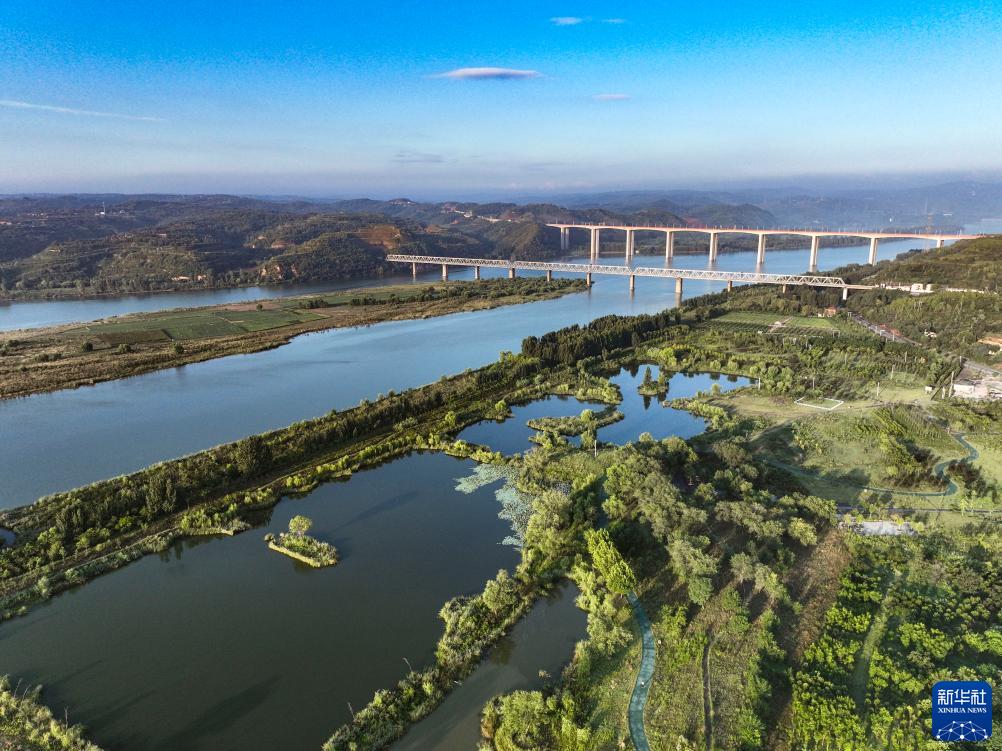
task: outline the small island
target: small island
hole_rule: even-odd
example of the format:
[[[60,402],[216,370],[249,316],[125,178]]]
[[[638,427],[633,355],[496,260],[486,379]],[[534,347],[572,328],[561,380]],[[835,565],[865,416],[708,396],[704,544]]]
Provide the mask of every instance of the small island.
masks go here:
[[[318,568],[336,565],[338,561],[338,552],[333,545],[310,537],[307,533],[312,526],[312,520],[302,515],[296,515],[289,521],[289,531],[277,535],[269,534],[265,537],[269,548],[314,567]]]
[[[648,365],[645,370],[643,382],[637,389],[638,393],[642,396],[651,397],[664,397],[668,391],[668,380],[664,371],[661,371],[657,379],[653,379],[651,369]]]

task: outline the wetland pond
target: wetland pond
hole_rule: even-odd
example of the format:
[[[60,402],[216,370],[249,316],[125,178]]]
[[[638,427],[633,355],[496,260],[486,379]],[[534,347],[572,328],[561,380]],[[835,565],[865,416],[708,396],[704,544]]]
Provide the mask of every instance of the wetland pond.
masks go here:
[[[599,428],[597,434],[600,441],[620,445],[635,441],[646,431],[656,439],[672,436],[690,438],[702,432],[706,426],[704,420],[685,411],[663,406],[660,398],[640,395],[638,389],[642,383],[645,365],[635,371],[624,369],[610,380],[620,388],[623,400],[616,408],[625,415],[622,420]],[[461,431],[458,437],[469,442],[481,444],[505,454],[521,453],[535,446],[530,439],[535,433],[526,423],[530,420],[548,416],[565,417],[578,415],[586,408],[597,412],[605,406],[601,403],[581,401],[574,397],[551,396],[525,405],[512,406],[512,416],[501,423],[491,420],[474,424]],[[723,393],[752,383],[748,378],[710,373],[689,373],[675,372],[668,379],[667,399],[692,397],[699,392],[708,393],[716,383]],[[651,365],[653,379],[658,379],[659,367]]]
[[[44,684],[44,703],[88,727],[93,740],[109,751],[143,748],[158,751],[241,749],[318,749],[329,734],[369,701],[375,690],[394,685],[407,671],[405,659],[418,669],[431,663],[442,625],[436,614],[450,597],[477,592],[500,568],[514,569],[519,550],[501,543],[513,530],[502,517],[497,482],[458,492],[456,482],[472,474],[477,464],[438,453],[414,453],[276,505],[267,523],[235,537],[203,538],[182,542],[67,592],[0,626],[0,671],[30,684]],[[555,677],[585,633],[585,615],[573,606],[576,589],[566,583],[535,607],[489,654],[486,660],[441,706],[399,742],[399,749],[475,749],[481,708],[493,694],[542,685],[541,670]],[[637,394],[643,370],[612,378],[622,388],[624,420],[599,431],[603,441],[634,441],[642,432],[689,437],[703,430],[703,421]],[[584,405],[576,400],[550,397],[516,408],[508,421],[477,424],[463,431],[464,437],[511,452],[530,448],[526,418],[578,414]],[[264,533],[283,531],[296,513],[313,518],[312,535],[337,546],[343,558],[335,568],[313,569],[267,549]],[[739,387],[748,380],[701,374],[673,374],[668,396],[689,396],[718,382],[723,389]]]

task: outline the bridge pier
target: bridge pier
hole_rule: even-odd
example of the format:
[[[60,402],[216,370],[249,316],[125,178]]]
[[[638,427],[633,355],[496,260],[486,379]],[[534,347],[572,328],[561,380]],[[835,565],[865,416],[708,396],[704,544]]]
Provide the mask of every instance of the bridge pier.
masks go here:
[[[480,280],[481,278],[481,270],[479,266],[475,266],[474,269],[474,279],[476,280]]]
[[[733,280],[728,280],[727,283],[727,291],[728,293],[732,292],[733,288]]]
[[[635,275],[631,274],[629,277],[629,290],[632,294],[635,290]]]
[[[590,233],[590,256],[592,261],[598,258],[600,246],[600,229],[596,228],[591,228]]]
[[[547,282],[552,282],[553,277],[552,274],[553,274],[552,270],[547,270],[546,274],[546,278]]]
[[[877,261],[877,256],[879,240],[877,237],[870,237],[870,245],[868,261],[869,265],[874,265]]]
[[[786,294],[787,292],[788,286],[787,284],[783,284],[781,290],[782,294]]]
[[[818,265],[818,260],[820,241],[820,235],[811,235],[810,257],[809,270],[816,273]]]
[[[592,285],[592,273],[589,271],[590,272],[586,272],[586,276],[585,278],[586,282],[586,286],[590,288]]]
[[[671,260],[674,254],[674,237],[675,233],[671,231],[667,231],[666,236],[665,257],[666,261]]]
[[[515,267],[510,267],[508,271],[508,278],[511,279],[515,279],[516,277],[516,271]]]
[[[709,260],[711,263],[717,260],[719,245],[718,239],[720,234],[716,232],[710,232],[710,239]]]
[[[842,292],[842,301],[846,301],[848,297],[849,288],[847,287],[843,287]]]
[[[412,263],[412,277],[415,278],[417,277],[417,263]]]
[[[560,227],[560,248],[563,252],[569,249],[569,227]]]
[[[765,261],[766,241],[766,235],[763,233],[758,235],[757,259],[756,262],[759,266],[763,265]]]
[[[629,263],[632,259],[634,254],[635,238],[635,231],[631,229],[626,229],[625,252],[626,262]]]
[[[676,277],[675,290],[676,295],[681,296],[683,291],[683,277]]]
[[[937,238],[935,248],[939,249],[944,247],[944,239],[942,238]]]

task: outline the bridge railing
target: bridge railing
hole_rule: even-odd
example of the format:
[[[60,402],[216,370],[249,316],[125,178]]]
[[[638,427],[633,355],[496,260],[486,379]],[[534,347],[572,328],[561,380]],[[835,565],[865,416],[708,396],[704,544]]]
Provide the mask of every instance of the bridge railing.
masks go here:
[[[471,266],[480,267],[613,275],[716,281],[729,281],[747,283],[787,284],[834,287],[851,287],[840,277],[810,275],[688,269],[678,268],[636,267],[558,262],[517,261],[502,259],[483,259],[439,256],[415,256],[395,254],[387,254],[386,261],[433,265]]]

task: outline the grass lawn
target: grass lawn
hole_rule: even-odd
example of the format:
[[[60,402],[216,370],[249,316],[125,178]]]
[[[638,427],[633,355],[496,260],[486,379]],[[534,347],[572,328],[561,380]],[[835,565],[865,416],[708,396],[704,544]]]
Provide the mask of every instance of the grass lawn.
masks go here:
[[[972,463],[980,469],[986,476],[1002,485],[1002,436],[991,434],[968,434],[965,438],[978,450],[980,457]]]
[[[846,403],[842,400],[824,397],[802,397],[794,402],[800,405],[828,411],[836,409]]]

